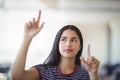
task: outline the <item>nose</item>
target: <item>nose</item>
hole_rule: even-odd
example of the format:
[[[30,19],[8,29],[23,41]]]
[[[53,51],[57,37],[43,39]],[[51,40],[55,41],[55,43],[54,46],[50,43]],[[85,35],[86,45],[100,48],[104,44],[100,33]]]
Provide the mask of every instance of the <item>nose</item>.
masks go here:
[[[66,45],[66,47],[71,47],[71,43],[70,40],[67,40]]]

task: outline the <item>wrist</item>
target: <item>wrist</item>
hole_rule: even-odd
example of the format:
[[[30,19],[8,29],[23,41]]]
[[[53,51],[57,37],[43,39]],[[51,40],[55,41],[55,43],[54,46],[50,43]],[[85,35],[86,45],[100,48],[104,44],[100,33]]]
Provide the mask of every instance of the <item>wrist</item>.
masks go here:
[[[24,34],[23,40],[32,40],[34,38],[26,35],[25,35]]]
[[[23,37],[23,41],[27,42],[31,42],[33,38],[25,36]]]
[[[98,72],[89,72],[90,80],[98,80]]]

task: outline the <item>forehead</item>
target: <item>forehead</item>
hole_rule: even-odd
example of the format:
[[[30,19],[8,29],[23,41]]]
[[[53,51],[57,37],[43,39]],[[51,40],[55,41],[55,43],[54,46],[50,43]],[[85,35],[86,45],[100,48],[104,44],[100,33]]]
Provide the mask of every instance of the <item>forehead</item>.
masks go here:
[[[64,30],[61,36],[62,37],[78,37],[77,33],[73,30],[69,29],[65,30]]]

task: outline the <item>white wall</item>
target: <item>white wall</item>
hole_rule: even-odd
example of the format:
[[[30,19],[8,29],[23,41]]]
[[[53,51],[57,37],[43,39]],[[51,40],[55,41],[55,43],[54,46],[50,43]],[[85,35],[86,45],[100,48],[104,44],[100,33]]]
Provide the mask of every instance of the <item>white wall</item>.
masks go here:
[[[120,18],[116,19],[115,19],[110,22],[111,34],[111,56],[112,64],[119,63],[120,63],[120,57],[119,59],[120,51]]]
[[[82,8],[79,9],[83,11],[73,11],[55,10],[44,10],[43,8],[42,17],[42,21],[44,21],[46,22],[45,26],[40,34],[38,34],[32,43],[29,50],[29,54],[27,60],[27,64],[26,68],[28,68],[34,65],[35,64],[41,63],[45,60],[49,53],[52,46],[52,45],[55,35],[57,32],[63,25],[68,24],[73,24],[78,26],[82,31],[85,43],[84,48],[83,55],[86,55],[87,45],[89,42],[91,45],[91,51],[92,55],[96,57],[101,61],[101,65],[103,65],[109,62],[109,51],[110,53],[109,46],[109,31],[108,33],[109,28],[109,24],[112,20],[117,18],[119,22],[120,16],[120,12],[119,10],[114,12],[114,10],[112,11],[106,10],[108,11],[103,10],[99,11],[100,10],[95,11],[97,10],[90,11],[92,10],[91,7],[93,7],[92,4],[90,8],[84,6],[82,10]],[[35,5],[35,10],[34,8],[30,9],[32,7],[30,6],[29,5],[24,9],[20,9],[20,6],[18,5],[16,10],[15,6],[9,6],[11,5],[6,6],[6,10],[0,10],[0,62],[14,62],[15,57],[22,41],[23,33],[23,28],[25,23],[30,20],[37,15],[39,6],[38,7],[38,2],[36,6]],[[111,23],[113,31],[111,37],[112,35],[112,40],[111,45],[114,46],[111,51],[113,64],[114,62],[119,62],[119,57],[117,57],[119,54],[119,45],[116,43],[119,43],[119,38],[115,38],[117,37],[115,36],[119,37],[119,27],[116,29],[117,31],[118,32],[114,31],[114,26],[115,27],[119,25],[115,23]],[[116,1],[115,4],[117,4],[117,6],[114,6],[115,9],[119,9],[118,6],[117,8],[118,4]],[[103,8],[100,4],[98,8]],[[109,7],[109,5],[105,7],[105,9]],[[83,0],[84,4],[86,3]],[[113,3],[112,7],[114,5]],[[33,7],[34,5],[31,6]],[[83,10],[86,9],[85,11]],[[89,9],[91,9],[91,10],[88,10]],[[113,54],[116,53],[118,54]],[[64,0],[60,0],[62,1]]]
[[[35,10],[33,11],[16,11],[12,10],[14,11],[6,11],[0,12],[0,30],[0,53],[1,57],[0,58],[0,62],[13,62],[18,51],[23,38],[24,24],[30,20],[32,20],[33,17],[37,17],[38,13],[39,12]],[[41,22],[45,21],[45,25],[43,29],[34,39],[30,47],[29,52],[28,58],[27,61],[27,67],[29,67],[35,64],[41,63],[45,60],[49,53],[52,46],[53,41],[56,33],[59,29],[59,28],[63,26],[63,24],[67,24],[66,23],[64,19],[63,20],[64,14],[56,12],[57,11],[51,11],[47,10],[49,11],[42,11],[42,13]]]

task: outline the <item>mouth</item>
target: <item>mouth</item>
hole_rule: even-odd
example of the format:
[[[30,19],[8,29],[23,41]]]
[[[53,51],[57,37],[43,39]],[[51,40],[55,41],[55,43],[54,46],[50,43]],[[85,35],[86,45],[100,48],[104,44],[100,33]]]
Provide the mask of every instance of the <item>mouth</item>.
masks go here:
[[[70,53],[74,51],[71,49],[66,49],[64,50],[66,53]]]

